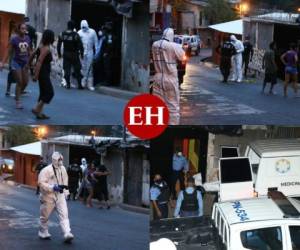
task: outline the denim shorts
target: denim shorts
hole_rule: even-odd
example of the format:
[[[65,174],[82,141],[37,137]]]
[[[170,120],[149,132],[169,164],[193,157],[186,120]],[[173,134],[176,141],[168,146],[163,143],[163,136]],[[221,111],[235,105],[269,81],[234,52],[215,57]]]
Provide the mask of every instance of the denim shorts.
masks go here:
[[[285,69],[285,73],[293,75],[297,75],[298,73],[297,67],[290,66],[286,66]]]
[[[22,62],[24,63],[15,62],[17,61],[13,60],[11,61],[11,65],[10,65],[12,70],[22,70],[26,65],[26,63]]]

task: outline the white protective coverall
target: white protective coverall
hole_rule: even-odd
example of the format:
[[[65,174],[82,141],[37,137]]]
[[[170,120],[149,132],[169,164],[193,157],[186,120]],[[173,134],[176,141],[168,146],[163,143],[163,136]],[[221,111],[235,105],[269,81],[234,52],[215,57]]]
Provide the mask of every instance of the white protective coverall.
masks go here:
[[[78,33],[81,38],[83,44],[84,50],[84,56],[82,62],[82,76],[83,74],[82,82],[82,86],[84,87],[88,87],[88,89],[93,91],[94,90],[93,83],[93,66],[94,52],[94,48],[96,49],[98,45],[98,40],[97,35],[94,29],[89,28],[88,22],[86,20],[82,20],[81,23],[81,30],[78,31]]]
[[[152,48],[153,61],[155,69],[154,81],[153,88],[153,94],[159,97],[164,100],[169,110],[170,117],[169,121],[169,125],[178,125],[180,121],[180,98],[177,65],[177,61],[183,61],[185,53],[182,47],[178,43],[173,42],[174,38],[174,31],[171,27],[164,30],[162,39],[153,43]]]
[[[175,244],[170,240],[166,238],[162,238],[154,242],[151,242],[150,245],[150,250],[175,250],[177,249]]]
[[[64,236],[64,240],[67,242],[71,241],[74,237],[71,232],[67,205],[66,198],[69,194],[68,190],[64,189],[62,193],[54,190],[54,185],[68,185],[68,176],[65,168],[62,164],[62,155],[58,152],[54,152],[52,156],[52,163],[43,169],[40,173],[38,179],[38,184],[40,188],[40,199],[41,203],[40,210],[40,226],[38,234],[40,238],[50,238],[51,236],[48,231],[48,219],[55,208],[57,212],[60,224]]]
[[[243,74],[242,69],[242,65],[243,61],[242,54],[244,50],[244,46],[242,41],[239,40],[233,35],[232,34],[230,38],[236,50],[236,53],[232,58],[233,73],[231,81],[235,81],[240,82],[242,81]]]

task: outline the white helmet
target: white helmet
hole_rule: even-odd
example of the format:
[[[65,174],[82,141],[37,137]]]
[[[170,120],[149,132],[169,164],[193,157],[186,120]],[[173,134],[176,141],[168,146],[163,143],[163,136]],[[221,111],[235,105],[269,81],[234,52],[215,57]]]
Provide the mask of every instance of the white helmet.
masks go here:
[[[82,165],[86,165],[87,164],[86,159],[87,158],[82,158],[81,161]]]

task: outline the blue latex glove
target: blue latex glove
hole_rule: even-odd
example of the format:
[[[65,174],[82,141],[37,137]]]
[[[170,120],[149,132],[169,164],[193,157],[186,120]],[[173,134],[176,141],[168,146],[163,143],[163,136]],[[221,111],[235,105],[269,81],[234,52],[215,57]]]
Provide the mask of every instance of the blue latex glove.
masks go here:
[[[56,192],[60,192],[61,193],[63,191],[61,187],[57,184],[55,184],[53,188],[53,191]]]

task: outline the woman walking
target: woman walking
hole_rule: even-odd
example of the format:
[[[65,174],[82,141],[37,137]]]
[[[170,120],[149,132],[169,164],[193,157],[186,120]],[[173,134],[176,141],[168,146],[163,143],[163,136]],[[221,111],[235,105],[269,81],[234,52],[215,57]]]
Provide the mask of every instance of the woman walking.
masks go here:
[[[298,80],[298,71],[297,69],[298,57],[296,49],[296,44],[292,43],[291,45],[290,43],[290,49],[285,53],[281,56],[281,60],[285,66],[285,74],[284,93],[284,97],[287,97],[287,92],[288,86],[291,80],[294,89],[295,97],[299,97],[297,93],[298,93],[298,88],[297,84]]]
[[[0,69],[1,71],[5,63],[7,62],[8,58],[12,58],[11,65],[11,69],[13,73],[13,76],[17,83],[15,92],[16,108],[19,109],[23,109],[22,102],[21,104],[20,98],[22,91],[24,91],[28,83],[29,73],[28,75],[29,68],[28,64],[31,53],[31,49],[30,45],[31,43],[30,39],[28,35],[26,35],[27,31],[27,27],[25,23],[23,23],[19,25],[18,24],[17,35],[12,37],[10,41],[8,49],[8,53],[4,57],[2,63],[0,63]]]
[[[42,37],[42,44],[35,53],[37,54],[38,58],[34,74],[34,81],[39,80],[39,88],[40,92],[38,100],[36,107],[32,109],[32,113],[35,114],[37,119],[49,119],[50,117],[44,114],[43,111],[44,104],[49,104],[54,96],[54,90],[50,79],[51,67],[52,55],[50,49],[50,45],[52,45],[55,39],[54,31],[49,30],[45,30]]]

